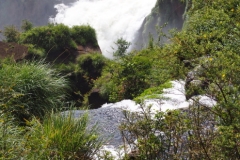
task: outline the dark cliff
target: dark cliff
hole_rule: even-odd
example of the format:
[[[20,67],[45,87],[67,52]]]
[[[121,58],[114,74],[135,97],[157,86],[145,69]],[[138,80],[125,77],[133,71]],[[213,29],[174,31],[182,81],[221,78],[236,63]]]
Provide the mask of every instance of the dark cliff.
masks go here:
[[[16,25],[18,28],[24,18],[30,21],[36,26],[46,25],[50,16],[54,16],[56,14],[56,10],[54,7],[54,5],[62,2],[66,4],[72,3],[73,2],[77,0],[26,0],[0,0],[0,29],[3,29],[5,25],[6,26],[11,25]]]
[[[135,43],[134,41],[135,47],[136,49],[140,49],[144,47],[148,44],[149,38],[150,33],[156,41],[158,37],[158,34],[156,29],[156,26],[160,27],[167,23],[166,27],[163,28],[163,33],[167,33],[169,29],[171,29],[175,28],[179,30],[181,29],[183,24],[184,20],[183,16],[185,11],[185,4],[181,2],[179,1],[181,0],[158,0],[155,6],[152,10],[150,15],[146,17],[144,21],[135,38]]]

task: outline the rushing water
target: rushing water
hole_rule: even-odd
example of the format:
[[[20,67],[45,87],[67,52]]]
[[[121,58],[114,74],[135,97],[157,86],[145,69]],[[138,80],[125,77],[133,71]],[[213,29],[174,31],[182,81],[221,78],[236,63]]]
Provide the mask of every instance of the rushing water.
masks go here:
[[[96,29],[98,42],[104,56],[111,58],[115,46],[114,42],[121,37],[129,42],[132,42],[137,31],[140,27],[145,17],[149,14],[156,3],[157,0],[80,0],[68,6],[63,4],[59,4],[54,7],[57,9],[57,14],[54,18],[50,18],[50,21],[56,23],[61,23],[65,24],[69,26],[78,25],[84,25],[88,24]]]

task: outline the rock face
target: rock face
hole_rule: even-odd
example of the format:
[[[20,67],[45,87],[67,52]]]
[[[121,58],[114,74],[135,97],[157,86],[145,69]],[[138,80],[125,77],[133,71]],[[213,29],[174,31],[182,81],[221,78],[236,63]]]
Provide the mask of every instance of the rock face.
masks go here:
[[[187,75],[186,78],[185,88],[186,92],[186,98],[189,99],[190,99],[195,96],[201,95],[205,93],[204,91],[211,83],[208,79],[206,74],[206,70],[203,68],[207,68],[207,65],[212,62],[208,60],[210,58],[208,57],[201,57],[194,60],[192,60],[188,62],[190,65],[190,70]]]
[[[95,52],[100,53],[102,53],[100,47],[99,46],[95,47],[91,46],[93,45],[89,45],[83,46],[79,45],[77,48],[77,52],[79,55],[89,53]]]
[[[94,89],[94,91],[93,89],[88,97],[88,103],[90,104],[89,108],[90,106],[90,109],[95,109],[100,108],[98,107],[106,103],[107,101],[107,99],[105,99],[100,95],[99,90],[100,89]]]
[[[179,30],[181,29],[184,21],[183,17],[185,10],[185,4],[184,4],[178,0],[158,0],[155,7],[152,10],[151,14],[147,17],[145,19],[143,23],[136,36],[134,44],[136,45],[135,48],[137,49],[141,49],[142,47],[146,47],[149,41],[149,34],[151,34],[156,41],[158,38],[159,33],[157,31],[156,26],[160,27],[166,23],[167,23],[167,26],[163,28],[163,33],[167,33],[169,29],[171,29],[175,28]],[[164,38],[163,41],[165,40]]]
[[[47,25],[49,17],[55,15],[56,13],[56,9],[55,11],[54,5],[62,2],[63,3],[67,4],[76,1],[76,0],[25,0],[0,0],[0,28],[1,29],[8,25],[16,25],[18,28],[20,25],[22,20],[26,19],[32,22],[33,24],[38,26],[43,25]]]
[[[19,60],[24,59],[28,54],[28,48],[26,46],[20,45],[16,43],[9,43],[1,42],[0,40],[0,58],[2,59],[4,58],[13,56],[14,60],[18,61]]]
[[[75,62],[77,57],[83,54],[92,53],[97,53],[101,54],[102,53],[99,46],[97,46],[95,47],[90,44],[89,44],[85,46],[78,45],[77,50],[70,50],[66,49],[66,50],[60,52],[60,55],[57,51],[56,55],[55,53],[51,54],[48,55],[47,60],[50,61],[55,61],[57,63],[64,63]]]

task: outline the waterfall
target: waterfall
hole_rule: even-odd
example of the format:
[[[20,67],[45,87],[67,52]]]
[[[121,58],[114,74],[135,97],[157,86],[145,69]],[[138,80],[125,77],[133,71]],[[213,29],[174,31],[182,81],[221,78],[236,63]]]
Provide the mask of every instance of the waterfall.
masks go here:
[[[70,5],[59,4],[54,7],[57,9],[57,15],[49,20],[54,23],[62,23],[69,26],[80,25],[85,25],[89,24],[91,26],[96,30],[98,42],[104,56],[112,59],[112,54],[115,48],[116,47],[114,43],[117,39],[122,38],[129,42],[133,42],[136,33],[147,15],[150,14],[151,10],[156,4],[157,0],[102,0],[80,0],[75,2]]]

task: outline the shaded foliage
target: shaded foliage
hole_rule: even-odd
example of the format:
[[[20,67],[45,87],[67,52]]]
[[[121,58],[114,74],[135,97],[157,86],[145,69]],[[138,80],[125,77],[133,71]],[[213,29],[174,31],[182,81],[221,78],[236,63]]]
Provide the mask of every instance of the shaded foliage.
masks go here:
[[[66,80],[47,65],[42,62],[30,62],[16,63],[11,60],[6,61],[1,61],[0,74],[0,80],[1,78],[0,86],[1,88],[0,93],[1,97],[0,102],[0,109],[3,113],[7,113],[12,115],[17,120],[24,123],[26,119],[27,120],[31,119],[32,116],[35,116],[39,118],[42,118],[46,112],[57,109],[64,99],[65,94],[68,87]]]
[[[3,33],[4,37],[5,35],[6,41],[7,42],[18,42],[20,33],[19,32],[16,27],[12,25],[12,26],[5,27]]]

